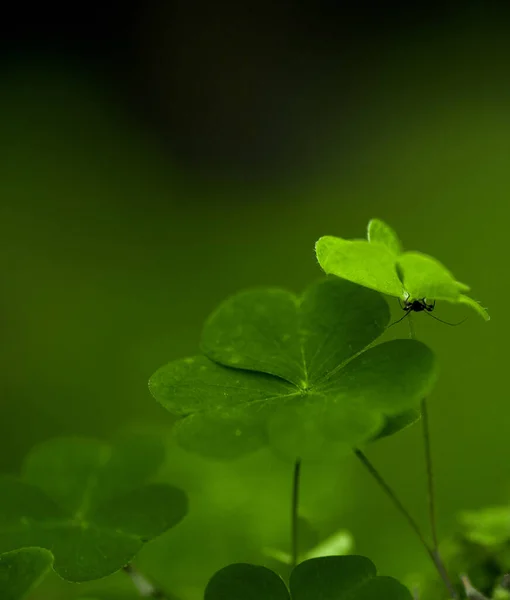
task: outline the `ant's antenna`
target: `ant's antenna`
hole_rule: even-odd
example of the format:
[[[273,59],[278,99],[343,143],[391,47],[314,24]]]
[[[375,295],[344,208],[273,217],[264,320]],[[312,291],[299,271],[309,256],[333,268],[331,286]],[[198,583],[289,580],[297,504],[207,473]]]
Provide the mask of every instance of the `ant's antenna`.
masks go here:
[[[444,324],[451,326],[457,326],[461,324],[466,321],[468,317],[466,317],[460,321],[455,323],[448,322],[441,319],[433,315],[429,312],[424,313],[426,314],[430,317]]]

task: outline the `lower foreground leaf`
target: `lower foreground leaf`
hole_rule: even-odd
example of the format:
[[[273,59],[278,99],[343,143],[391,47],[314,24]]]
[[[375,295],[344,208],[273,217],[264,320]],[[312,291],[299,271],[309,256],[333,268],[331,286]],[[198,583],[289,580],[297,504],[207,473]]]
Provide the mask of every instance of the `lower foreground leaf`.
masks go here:
[[[144,544],[177,524],[187,513],[187,498],[183,491],[168,485],[147,483],[147,479],[161,464],[163,455],[151,437],[139,436],[111,446],[89,439],[57,439],[48,441],[33,450],[26,461],[22,479],[6,477],[0,479],[0,552],[35,546],[51,550],[54,557],[54,570],[63,578],[69,581],[80,582],[104,577],[120,569],[131,560]]]
[[[298,565],[292,572],[290,580],[290,592],[277,574],[267,568],[248,564],[232,564],[217,572],[211,579],[205,590],[204,600],[413,600],[409,590],[394,578],[377,575],[375,566],[369,559],[362,556],[331,556],[308,560]]]
[[[53,561],[53,555],[47,550],[40,548],[27,548],[5,553],[0,555],[0,598],[3,600],[21,600],[40,583],[47,573],[51,568]]]
[[[335,556],[312,559],[304,562],[297,566],[291,574],[290,585],[292,600],[411,600],[412,596],[407,588],[394,578],[376,575],[376,566],[367,558],[362,556]]]

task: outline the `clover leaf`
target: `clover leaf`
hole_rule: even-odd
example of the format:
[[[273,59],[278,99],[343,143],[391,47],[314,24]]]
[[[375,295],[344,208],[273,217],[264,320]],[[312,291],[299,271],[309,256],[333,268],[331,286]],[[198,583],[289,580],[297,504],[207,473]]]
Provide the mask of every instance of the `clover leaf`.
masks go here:
[[[3,600],[21,600],[40,583],[47,573],[51,568],[53,561],[53,555],[47,550],[40,548],[28,548],[0,554],[0,598]]]
[[[465,294],[470,288],[457,280],[441,263],[432,257],[418,252],[404,252],[396,234],[389,226],[379,219],[373,219],[369,222],[367,240],[347,240],[332,236],[323,236],[316,242],[316,254],[319,264],[326,273],[334,275],[388,295],[406,300],[413,299],[443,300],[453,303],[467,304],[486,320],[490,320],[488,313],[478,302]]]
[[[215,573],[207,585],[204,595],[204,600],[290,600],[289,592],[284,582],[276,573],[265,567],[241,563],[236,563],[228,566]]]
[[[117,571],[130,561],[145,543],[178,523],[187,513],[186,495],[180,490],[168,485],[146,483],[162,463],[164,455],[161,443],[148,436],[121,439],[112,446],[90,439],[54,439],[35,447],[25,461],[22,478],[5,477],[0,479],[0,552],[33,546],[45,548],[54,554],[54,570],[64,579],[77,582],[100,578]]]
[[[390,577],[378,576],[374,565],[369,559],[362,556],[331,556],[308,560],[298,565],[292,572],[290,579],[290,593],[279,576],[267,568],[246,564],[232,564],[218,571],[210,580],[205,591],[204,600],[380,600],[411,600],[412,597],[408,589],[395,579]]]
[[[293,460],[298,457],[304,459],[344,453],[388,428],[388,420],[415,413],[421,398],[428,394],[435,381],[436,371],[434,355],[427,346],[412,340],[395,340],[377,345],[372,344],[384,331],[389,319],[389,308],[381,294],[338,278],[330,278],[311,285],[300,298],[284,290],[264,289],[242,292],[228,299],[210,316],[204,327],[201,346],[205,355],[172,362],[160,368],[150,379],[149,386],[154,397],[171,412],[181,418],[176,427],[176,435],[180,444],[191,451],[220,458],[234,457],[269,444],[280,454]]]
[[[492,506],[474,511],[464,511],[459,516],[460,523],[463,527],[463,534],[465,538],[472,542],[487,548],[497,547],[508,543],[510,539],[510,506]]]

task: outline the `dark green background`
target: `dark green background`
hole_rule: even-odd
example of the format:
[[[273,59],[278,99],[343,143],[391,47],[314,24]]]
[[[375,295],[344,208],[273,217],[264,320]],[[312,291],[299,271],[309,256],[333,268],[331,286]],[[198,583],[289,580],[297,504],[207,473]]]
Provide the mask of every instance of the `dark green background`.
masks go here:
[[[417,332],[440,356],[442,375],[430,406],[441,534],[452,531],[457,510],[508,501],[510,484],[509,406],[506,337],[508,326],[508,230],[510,178],[510,107],[508,15],[488,8],[488,3],[462,3],[462,10],[412,15],[392,6],[389,13],[342,13],[323,1],[323,14],[305,2],[274,9],[263,3],[235,11],[223,3],[212,21],[204,4],[195,16],[185,3],[174,3],[171,15],[157,6],[143,12],[125,57],[121,47],[88,61],[89,46],[76,55],[66,45],[34,52],[23,38],[18,52],[4,53],[0,89],[0,190],[2,365],[0,407],[0,468],[16,472],[28,448],[53,435],[75,434],[107,438],[121,428],[169,430],[171,418],[147,392],[147,377],[164,362],[196,352],[202,321],[224,296],[251,285],[276,285],[299,291],[321,274],[313,253],[315,239],[326,234],[362,238],[369,218],[376,216],[389,222],[400,234],[406,248],[425,251],[441,259],[491,312],[488,325],[473,314],[460,328],[451,328],[417,314]],[[261,547],[288,545],[290,467],[265,453],[228,465],[186,456],[169,442],[169,463],[163,476],[189,490],[192,511],[184,524],[144,549],[138,565],[184,600],[196,600],[212,572],[231,561],[263,561]],[[354,459],[303,470],[303,510],[325,537],[336,528],[351,529],[357,550],[374,560],[382,573],[401,577],[430,568],[426,556],[405,523]],[[367,449],[369,454],[422,523],[426,523],[425,477],[419,425]],[[131,589],[120,574],[110,580],[76,588],[51,577],[32,598],[65,599],[110,588]],[[463,310],[438,304],[435,315],[458,321]],[[405,336],[408,328],[402,323],[391,334]]]

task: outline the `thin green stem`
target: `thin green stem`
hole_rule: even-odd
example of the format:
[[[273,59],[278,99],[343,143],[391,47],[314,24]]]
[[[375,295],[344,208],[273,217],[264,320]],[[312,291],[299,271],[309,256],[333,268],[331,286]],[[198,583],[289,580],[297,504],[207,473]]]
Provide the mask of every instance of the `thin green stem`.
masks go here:
[[[400,500],[392,489],[368,458],[361,450],[356,448],[354,452],[357,457],[372,476],[392,501],[398,510],[404,517],[410,526],[416,534],[427,551],[430,554],[432,550],[429,545],[417,523],[404,506]]]
[[[300,477],[301,479],[301,459],[297,459],[294,465],[293,477],[292,496],[291,519],[291,567],[295,568],[298,563],[299,553],[299,539],[298,535],[299,515]]]
[[[421,403],[422,427],[427,475],[428,503],[429,519],[433,544],[433,548],[436,553],[438,552],[438,541],[436,517],[435,496],[435,486],[431,451],[429,418],[427,401],[424,398]]]
[[[422,434],[424,445],[426,468],[429,522],[431,531],[432,541],[431,556],[436,566],[438,571],[454,599],[458,596],[452,584],[440,554],[439,549],[437,530],[436,513],[434,475],[430,438],[430,428],[428,410],[427,399],[423,398],[421,402],[422,426]],[[410,339],[416,339],[414,324],[412,320],[412,314],[408,320]]]
[[[443,563],[437,551],[429,545],[416,521],[406,509],[396,494],[364,453],[359,449],[354,449],[354,453],[363,465],[376,481],[391,500],[397,509],[403,516],[417,536],[433,563],[437,571],[443,580],[449,592],[452,599],[456,600],[458,596],[454,587],[450,580]]]
[[[427,482],[428,510],[430,526],[433,544],[433,550],[439,557],[436,516],[435,495],[434,475],[431,448],[430,435],[430,429],[427,400],[424,397],[421,402],[422,428],[422,433],[424,446]],[[410,314],[409,322],[410,334],[410,339],[416,339],[413,322]]]

